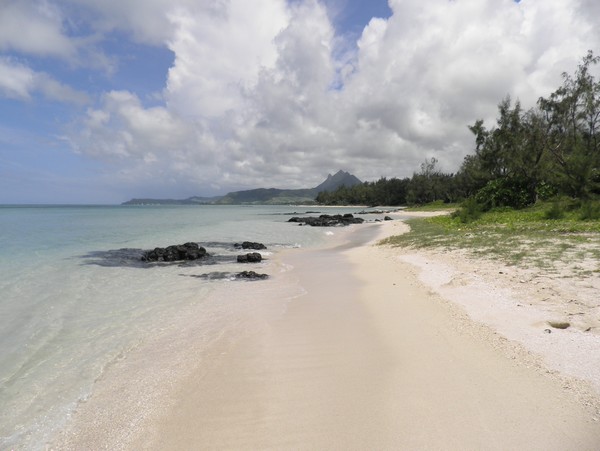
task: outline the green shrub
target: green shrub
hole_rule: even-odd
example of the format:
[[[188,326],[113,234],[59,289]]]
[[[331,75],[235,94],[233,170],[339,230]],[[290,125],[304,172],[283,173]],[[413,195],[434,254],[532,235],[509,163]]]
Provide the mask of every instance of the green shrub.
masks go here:
[[[556,196],[558,192],[557,188],[555,186],[543,181],[538,184],[536,188],[536,193],[539,199],[540,200],[545,201],[550,199]]]
[[[502,178],[489,181],[485,186],[476,193],[475,198],[478,204],[486,211],[499,207],[509,207],[517,209],[522,209],[534,203],[534,202],[526,181],[512,178]]]
[[[600,219],[600,201],[595,201],[589,200],[582,203],[580,211],[580,220],[596,220]]]
[[[483,212],[482,208],[479,204],[475,198],[471,197],[466,200],[462,203],[460,208],[452,214],[452,218],[458,218],[463,223],[467,223],[472,222],[478,219],[482,216]]]
[[[563,219],[565,215],[565,210],[563,206],[559,200],[555,200],[552,204],[551,208],[544,213],[544,218],[550,220],[554,220]]]

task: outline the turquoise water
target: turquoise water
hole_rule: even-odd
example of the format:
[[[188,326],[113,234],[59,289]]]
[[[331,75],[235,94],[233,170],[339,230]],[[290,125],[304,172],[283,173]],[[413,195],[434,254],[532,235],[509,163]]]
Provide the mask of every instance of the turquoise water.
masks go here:
[[[0,392],[0,449],[43,449],[51,435],[65,425],[77,403],[88,398],[106,367],[152,336],[191,305],[202,314],[207,334],[221,322],[216,321],[237,308],[234,302],[203,303],[217,286],[224,294],[245,282],[233,281],[229,275],[243,269],[235,261],[234,243],[248,240],[262,242],[269,247],[266,257],[283,248],[315,246],[323,242],[332,232],[325,229],[302,227],[286,222],[291,213],[304,213],[309,209],[298,207],[165,206],[68,206],[6,207],[0,207]],[[189,241],[200,242],[215,258],[208,264],[143,265],[139,261],[140,251]],[[253,270],[268,272],[270,263],[266,260]],[[346,208],[338,210],[326,209],[328,213],[353,211]]]

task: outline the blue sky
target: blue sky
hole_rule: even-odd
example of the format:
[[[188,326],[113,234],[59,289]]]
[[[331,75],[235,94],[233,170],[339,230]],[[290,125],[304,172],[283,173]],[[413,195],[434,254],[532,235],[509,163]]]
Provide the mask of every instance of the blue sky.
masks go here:
[[[497,104],[507,93],[519,98],[527,108],[559,86],[561,71],[572,72],[589,48],[599,53],[600,11],[594,0],[569,1],[449,0],[371,0],[227,0],[0,0],[0,203],[119,203],[134,197],[182,198],[259,187],[308,187],[317,185],[330,173],[344,168],[364,180],[410,175],[425,158],[437,157],[445,170],[454,171],[473,146],[467,126],[479,118],[493,121]]]

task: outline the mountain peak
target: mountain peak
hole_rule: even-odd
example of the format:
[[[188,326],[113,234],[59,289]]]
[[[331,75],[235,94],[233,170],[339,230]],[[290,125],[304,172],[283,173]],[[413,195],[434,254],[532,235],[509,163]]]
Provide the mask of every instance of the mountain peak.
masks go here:
[[[334,191],[340,187],[345,186],[350,187],[362,183],[357,177],[349,173],[342,170],[340,170],[333,175],[329,174],[328,175],[326,180],[314,189],[314,190],[318,192],[327,191]]]
[[[340,170],[333,175],[330,173],[328,174],[327,179],[344,177],[347,176],[351,176],[351,174],[342,170]]]

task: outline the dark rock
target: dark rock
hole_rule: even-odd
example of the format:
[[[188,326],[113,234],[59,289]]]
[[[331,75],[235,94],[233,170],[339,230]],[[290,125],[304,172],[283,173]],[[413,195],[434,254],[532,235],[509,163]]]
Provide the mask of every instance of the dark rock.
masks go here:
[[[238,273],[235,278],[240,278],[252,280],[267,279],[269,276],[266,274],[260,274],[253,271],[245,271]]]
[[[196,243],[189,242],[182,245],[172,245],[165,248],[156,248],[150,251],[144,252],[141,258],[142,261],[151,262],[170,262],[188,260],[196,260],[205,257],[207,253],[206,249],[200,246]]]
[[[264,250],[268,248],[264,245],[265,244],[254,242],[250,242],[246,241],[240,244],[236,242],[235,246],[237,248],[257,250]]]
[[[237,262],[240,263],[258,263],[262,261],[262,257],[260,253],[247,253],[249,254],[241,255],[237,256]]]
[[[386,214],[399,212],[402,210],[400,209],[383,210],[381,209],[376,209],[372,210],[363,210],[356,213],[361,215],[376,214],[380,215],[382,214]]]
[[[361,218],[356,218],[351,214],[346,214],[342,215],[322,215],[318,217],[292,217],[287,221],[290,222],[304,224],[316,227],[325,227],[346,226],[352,224],[361,224],[365,221]]]
[[[391,221],[394,219],[388,216],[385,216],[384,219],[384,221]]]

